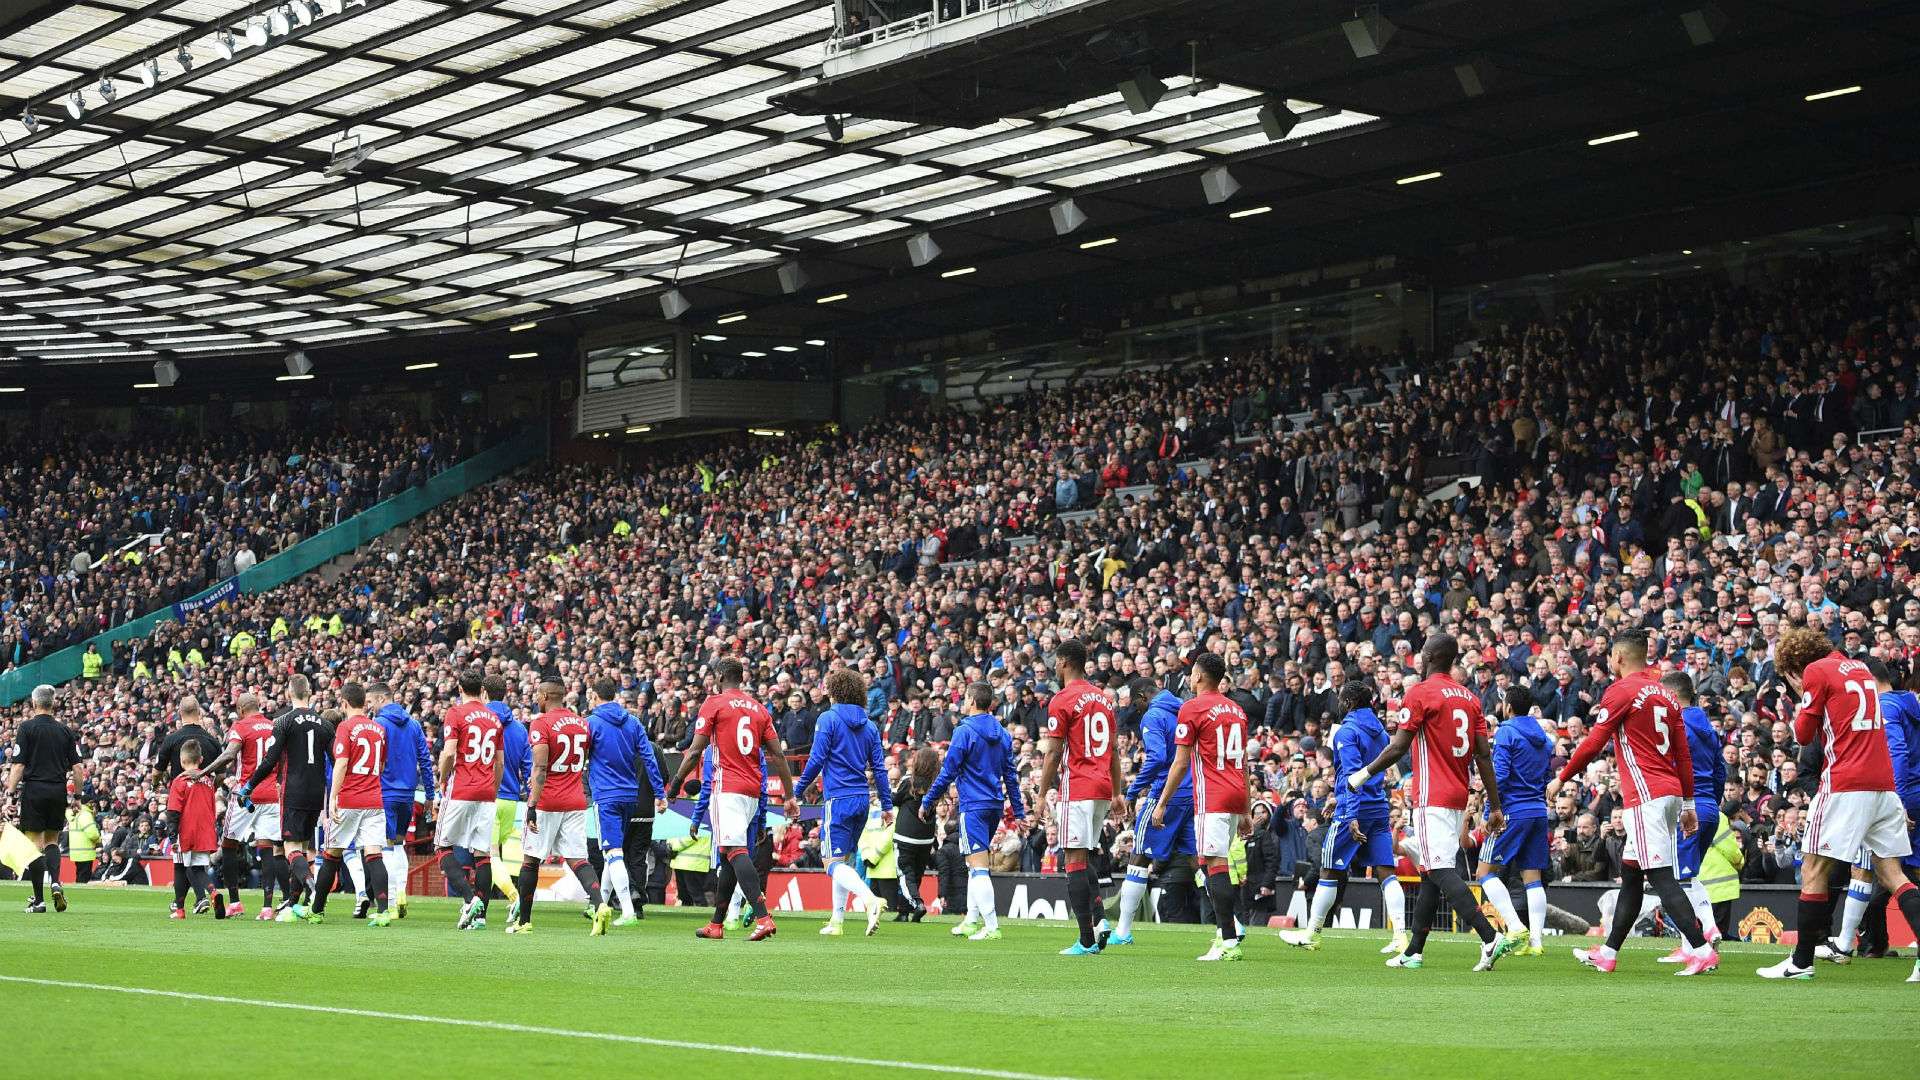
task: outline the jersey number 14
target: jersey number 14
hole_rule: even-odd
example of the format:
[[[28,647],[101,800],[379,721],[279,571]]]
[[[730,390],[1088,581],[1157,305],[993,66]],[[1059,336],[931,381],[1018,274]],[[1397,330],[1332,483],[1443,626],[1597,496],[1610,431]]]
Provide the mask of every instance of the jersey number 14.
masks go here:
[[[1244,731],[1238,724],[1219,729],[1215,742],[1215,771],[1224,771],[1230,762],[1235,769],[1244,768],[1245,752]]]

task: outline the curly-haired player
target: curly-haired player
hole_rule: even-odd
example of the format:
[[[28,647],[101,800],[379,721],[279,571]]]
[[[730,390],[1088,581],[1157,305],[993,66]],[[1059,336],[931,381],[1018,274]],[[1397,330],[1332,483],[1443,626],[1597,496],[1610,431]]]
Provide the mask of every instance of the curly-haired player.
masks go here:
[[[1284,943],[1307,950],[1318,949],[1320,934],[1351,869],[1377,867],[1386,919],[1393,935],[1385,953],[1399,956],[1410,942],[1405,923],[1404,893],[1395,869],[1390,807],[1384,776],[1372,776],[1356,790],[1345,788],[1347,778],[1378,756],[1391,739],[1376,710],[1373,689],[1364,682],[1351,681],[1342,686],[1338,699],[1345,715],[1331,737],[1331,754],[1340,794],[1323,846],[1321,874],[1313,894],[1309,924],[1306,928],[1282,931],[1279,936]]]

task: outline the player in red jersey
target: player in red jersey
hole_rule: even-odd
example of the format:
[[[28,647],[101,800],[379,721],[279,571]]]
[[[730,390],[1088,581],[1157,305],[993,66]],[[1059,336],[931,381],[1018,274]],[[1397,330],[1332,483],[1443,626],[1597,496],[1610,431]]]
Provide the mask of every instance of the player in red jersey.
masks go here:
[[[213,785],[201,777],[202,749],[197,742],[189,741],[181,747],[182,772],[171,781],[166,803],[167,823],[176,841],[174,860],[174,899],[168,918],[185,919],[185,898],[190,884],[197,897],[207,901],[211,888],[209,869],[213,853],[217,845]],[[216,895],[211,897],[213,913],[217,919],[226,918],[226,911]]]
[[[674,794],[700,764],[708,744],[714,746],[717,762],[709,801],[713,841],[721,856],[715,896],[716,906],[712,922],[696,931],[696,937],[722,939],[727,909],[736,886],[750,904],[755,923],[748,940],[758,941],[774,935],[777,926],[766,909],[761,878],[750,857],[749,830],[758,809],[767,768],[780,778],[789,820],[797,819],[796,785],[781,742],[764,707],[742,689],[744,669],[740,662],[730,658],[717,661],[712,668],[719,690],[702,704],[696,719],[694,740],[683,754],[681,766],[667,789]]]
[[[586,846],[587,804],[584,783],[591,745],[591,732],[587,720],[564,706],[566,690],[557,680],[542,681],[536,693],[536,702],[541,711],[529,726],[528,746],[533,760],[527,788],[528,813],[518,887],[521,899],[516,908],[517,918],[509,921],[507,933],[531,932],[531,913],[541,863],[551,856],[564,860],[588,896],[591,915],[589,936],[603,936],[613,916],[613,908],[604,903],[597,872],[588,860]]]
[[[457,677],[462,698],[443,715],[443,740],[437,764],[437,782],[443,800],[436,814],[435,837],[443,873],[450,889],[464,902],[455,927],[460,930],[483,929],[493,880],[490,851],[496,826],[495,803],[504,763],[501,720],[485,705],[483,671],[470,667]],[[471,865],[471,880],[457,853],[465,848]]]
[[[388,909],[387,871],[382,858],[386,839],[386,820],[380,779],[387,755],[386,730],[380,721],[366,714],[367,690],[361,683],[349,681],[341,690],[349,714],[334,730],[332,775],[328,800],[322,863],[317,874],[308,922],[324,922],[324,907],[342,870],[345,849],[356,846],[364,861],[367,892],[377,911],[367,920],[370,927],[385,927],[394,920]]]
[[[1089,867],[1090,852],[1099,847],[1102,820],[1111,814],[1119,822],[1124,816],[1125,802],[1115,797],[1125,791],[1119,756],[1114,752],[1117,735],[1114,706],[1105,692],[1085,679],[1088,650],[1082,642],[1070,638],[1057,645],[1055,671],[1063,688],[1050,699],[1041,744],[1044,755],[1040,784],[1042,805],[1058,776],[1060,782],[1056,821],[1068,879],[1068,903],[1079,924],[1079,940],[1060,955],[1092,955],[1102,950],[1107,932],[1103,927],[1096,937],[1095,916],[1096,895]]]
[[[1757,973],[1767,979],[1812,979],[1816,949],[1832,926],[1832,901],[1829,890],[1833,870],[1871,857],[1874,876],[1895,898],[1910,925],[1920,928],[1920,888],[1906,878],[1900,863],[1911,851],[1905,810],[1897,795],[1876,682],[1867,664],[1834,651],[1830,639],[1820,630],[1805,626],[1784,633],[1775,651],[1777,670],[1802,699],[1793,721],[1794,739],[1804,746],[1818,740],[1825,754],[1819,789],[1808,808],[1797,916],[1798,938],[1792,956]]]
[[[1578,776],[1606,744],[1612,746],[1624,804],[1625,846],[1622,857],[1621,886],[1605,945],[1596,949],[1573,949],[1576,960],[1603,973],[1615,971],[1617,952],[1640,914],[1645,885],[1652,885],[1666,914],[1680,930],[1686,942],[1680,976],[1701,975],[1717,968],[1718,959],[1674,874],[1677,861],[1676,833],[1691,836],[1699,827],[1693,803],[1694,772],[1682,709],[1648,667],[1648,633],[1634,628],[1616,636],[1609,651],[1609,669],[1615,677],[1591,718],[1591,729],[1545,794],[1551,803],[1564,783]]]
[[[288,877],[288,867],[281,850],[280,785],[278,775],[270,775],[245,799],[231,798],[223,830],[222,877],[229,894],[228,917],[243,915],[244,909],[238,898],[245,870],[239,856],[243,844],[251,837],[262,882],[263,898],[258,921],[274,920],[273,896],[278,886],[288,897],[295,891]],[[225,745],[220,755],[198,771],[198,776],[210,776],[238,761],[236,791],[270,753],[274,744],[274,724],[261,710],[260,698],[249,691],[235,697],[235,710],[240,716],[228,729]]]
[[[1477,765],[1486,801],[1485,827],[1488,836],[1498,835],[1504,824],[1484,716],[1477,696],[1459,684],[1451,673],[1460,651],[1456,638],[1441,632],[1428,639],[1421,653],[1425,677],[1406,694],[1396,715],[1398,728],[1386,748],[1367,766],[1349,775],[1347,785],[1354,793],[1413,748],[1413,762],[1406,795],[1413,853],[1422,878],[1406,952],[1387,960],[1388,967],[1410,969],[1422,968],[1424,945],[1443,895],[1456,913],[1482,939],[1481,955],[1473,970],[1486,971],[1520,942],[1497,934],[1476,905],[1456,864],[1468,800],[1469,764]]]
[[[1218,690],[1227,673],[1222,657],[1205,651],[1193,659],[1190,683],[1196,695],[1181,706],[1174,732],[1175,753],[1152,816],[1155,827],[1164,826],[1168,802],[1192,774],[1196,851],[1206,866],[1206,887],[1221,936],[1200,961],[1241,961],[1237,890],[1229,875],[1229,852],[1235,836],[1249,833],[1249,811],[1255,795],[1244,763],[1248,720],[1242,708]]]

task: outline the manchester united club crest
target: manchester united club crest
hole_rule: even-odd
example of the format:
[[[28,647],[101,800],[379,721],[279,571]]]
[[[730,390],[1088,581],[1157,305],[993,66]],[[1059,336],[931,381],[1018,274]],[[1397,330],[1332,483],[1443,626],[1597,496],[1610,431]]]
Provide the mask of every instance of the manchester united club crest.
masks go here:
[[[1753,943],[1772,944],[1779,943],[1784,925],[1768,908],[1757,906],[1740,922],[1738,928],[1742,939]]]

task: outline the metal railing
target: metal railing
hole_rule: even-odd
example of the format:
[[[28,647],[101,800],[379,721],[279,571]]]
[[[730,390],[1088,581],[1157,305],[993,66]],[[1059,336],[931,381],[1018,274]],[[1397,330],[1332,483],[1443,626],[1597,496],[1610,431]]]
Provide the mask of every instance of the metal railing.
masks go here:
[[[827,40],[826,49],[828,56],[839,55],[892,39],[920,33],[938,26],[963,20],[987,12],[1021,3],[1026,0],[929,0],[929,10],[906,17],[849,32],[847,19],[843,18],[839,29]],[[1051,5],[1035,5],[1041,9]]]

